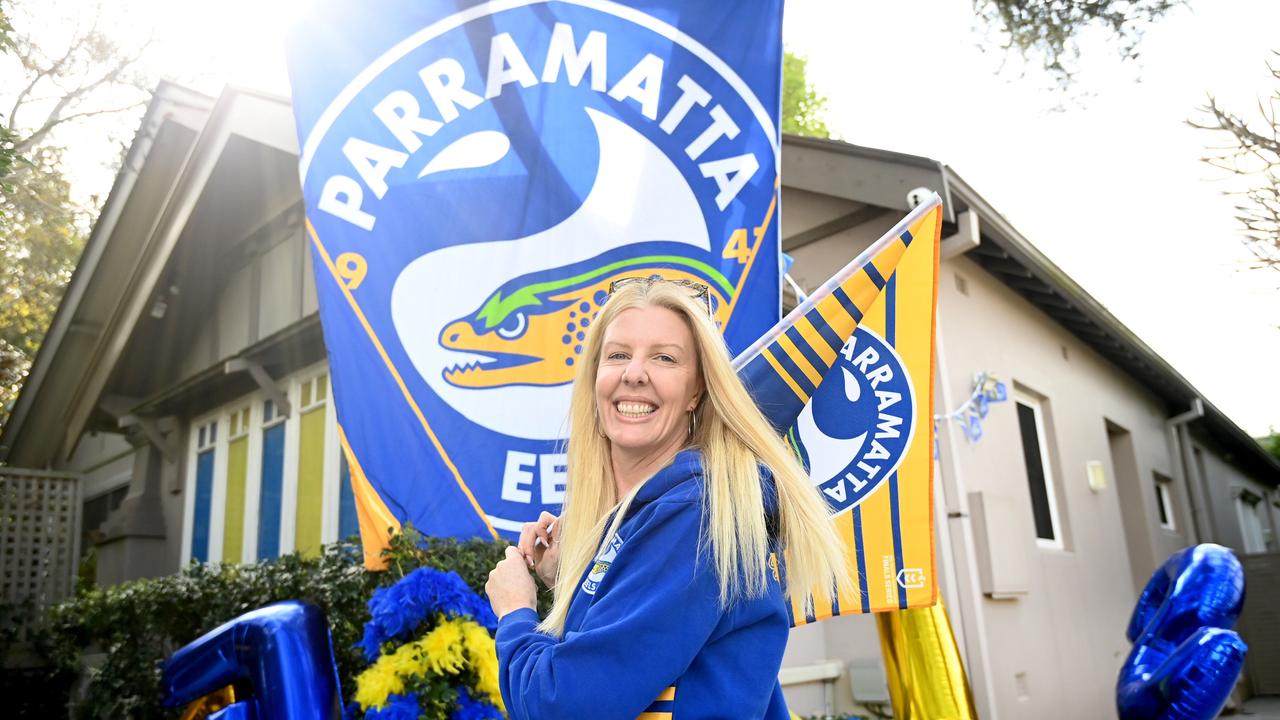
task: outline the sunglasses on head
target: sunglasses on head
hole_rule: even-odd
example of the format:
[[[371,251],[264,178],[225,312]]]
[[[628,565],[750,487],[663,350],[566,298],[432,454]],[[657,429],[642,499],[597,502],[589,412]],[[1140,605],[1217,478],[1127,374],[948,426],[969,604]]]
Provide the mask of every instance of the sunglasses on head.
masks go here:
[[[712,310],[709,287],[705,284],[683,279],[669,279],[656,275],[650,276],[637,276],[620,278],[611,282],[608,291],[611,297],[616,291],[631,285],[641,285],[647,287],[657,283],[664,283],[674,285],[687,290],[690,296],[702,303],[706,309],[708,316],[714,318],[714,314]]]

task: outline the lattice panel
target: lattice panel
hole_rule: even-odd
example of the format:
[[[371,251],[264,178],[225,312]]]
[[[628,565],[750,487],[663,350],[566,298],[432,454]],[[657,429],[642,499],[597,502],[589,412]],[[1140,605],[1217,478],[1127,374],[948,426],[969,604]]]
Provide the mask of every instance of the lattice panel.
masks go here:
[[[59,474],[0,467],[0,597],[10,602],[32,600],[40,607],[58,602],[70,595],[78,560],[80,500],[78,478]]]

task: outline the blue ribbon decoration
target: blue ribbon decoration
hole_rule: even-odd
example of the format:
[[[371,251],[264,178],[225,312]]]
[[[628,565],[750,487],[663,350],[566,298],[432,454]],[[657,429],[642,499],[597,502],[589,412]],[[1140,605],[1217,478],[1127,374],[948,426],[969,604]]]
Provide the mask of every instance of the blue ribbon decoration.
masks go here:
[[[959,421],[967,440],[971,443],[977,443],[983,436],[982,420],[988,415],[990,403],[1007,401],[1008,395],[1007,386],[995,376],[984,371],[974,377],[974,390],[966,401],[956,409],[948,413],[934,416],[935,424],[935,458],[941,457],[936,435],[937,422],[943,420]]]
[[[1116,693],[1117,707],[1121,720],[1209,720],[1216,717],[1226,702],[1243,665],[1247,646],[1231,628],[1242,610],[1245,588],[1243,568],[1230,549],[1214,544],[1200,544],[1174,553],[1152,576],[1140,596],[1126,633],[1134,647],[1119,674]]]
[[[330,636],[324,613],[313,605],[297,601],[283,601],[249,612],[212,630],[174,653],[162,666],[163,704],[168,707],[185,705],[228,685],[247,686],[248,696],[211,715],[209,720],[338,720],[341,716],[342,700]]]

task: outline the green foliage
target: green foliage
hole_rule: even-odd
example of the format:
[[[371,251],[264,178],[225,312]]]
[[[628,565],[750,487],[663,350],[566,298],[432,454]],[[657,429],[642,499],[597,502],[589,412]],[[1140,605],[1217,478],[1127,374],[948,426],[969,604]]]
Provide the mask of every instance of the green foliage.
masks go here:
[[[16,149],[18,138],[15,132],[4,125],[0,125],[0,191],[6,190],[4,178],[9,177],[17,156]],[[0,3],[0,56],[14,49],[13,28],[3,9],[3,3]],[[4,115],[0,114],[1,121]],[[0,419],[0,425],[4,424]]]
[[[72,716],[79,719],[128,717],[143,720],[178,718],[179,710],[160,707],[160,661],[209,630],[248,611],[279,600],[296,599],[312,603],[326,611],[345,699],[353,697],[355,676],[366,664],[355,646],[368,619],[367,602],[375,587],[390,585],[420,565],[457,571],[474,590],[481,593],[489,571],[502,556],[505,544],[475,540],[427,539],[408,527],[386,552],[388,572],[365,571],[359,545],[354,539],[325,547],[319,557],[288,555],[274,561],[247,565],[192,565],[176,575],[136,581],[105,589],[83,590],[78,597],[49,610],[33,641],[47,665],[49,676],[73,679],[86,653],[106,653],[101,665],[90,671],[84,695],[75,702]]]
[[[1275,458],[1280,459],[1280,433],[1273,428],[1267,436],[1258,439],[1259,444],[1261,444],[1265,450]]]
[[[1003,39],[1005,50],[1016,50],[1029,59],[1038,59],[1046,70],[1065,84],[1071,80],[1081,55],[1077,40],[1089,28],[1100,28],[1117,44],[1122,60],[1136,59],[1139,54],[1137,48],[1146,29],[1175,8],[1186,4],[1187,0],[976,0],[974,8],[980,22]]]
[[[506,542],[495,542],[478,539],[460,541],[450,538],[435,538],[424,536],[409,524],[391,538],[390,546],[384,553],[387,563],[387,580],[381,584],[390,585],[402,578],[411,571],[420,567],[428,567],[440,570],[457,572],[467,585],[483,596],[488,574],[505,556]],[[549,590],[543,588],[539,595],[539,613],[544,616],[550,608],[552,597]]]
[[[3,5],[0,3],[0,53],[5,53],[14,48],[14,41],[12,37],[13,30],[12,26],[3,9]]]
[[[25,161],[20,161],[24,168],[20,181],[0,189],[0,427],[7,420],[10,404],[14,401],[59,303],[84,244],[83,213],[71,199],[69,184],[60,171],[61,151],[53,148],[39,148]]]
[[[783,63],[781,122],[784,133],[823,138],[828,138],[830,133],[824,119],[826,98],[818,94],[806,78],[807,58],[785,51]]]

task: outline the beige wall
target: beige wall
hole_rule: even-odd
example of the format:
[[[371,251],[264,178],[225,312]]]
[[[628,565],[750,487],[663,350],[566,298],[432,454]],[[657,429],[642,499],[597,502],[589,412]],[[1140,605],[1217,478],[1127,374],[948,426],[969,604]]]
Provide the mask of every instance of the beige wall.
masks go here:
[[[1262,499],[1259,508],[1266,551],[1275,552],[1280,549],[1280,538],[1276,537],[1280,524],[1275,503],[1280,499],[1280,494],[1251,478],[1230,462],[1226,461],[1211,443],[1201,441],[1193,443],[1202,467],[1213,513],[1214,536],[1217,542],[1233,549],[1238,553],[1246,552],[1240,520],[1236,506],[1236,498],[1244,492]]]
[[[122,434],[100,432],[83,435],[66,465],[65,470],[79,474],[81,478],[81,497],[87,500],[127,484],[131,476],[133,461],[133,450]]]
[[[289,227],[277,232],[240,267],[232,272],[216,296],[183,363],[183,376],[188,377],[241,352],[244,348],[269,336],[315,312],[317,305],[310,253],[300,227]]]
[[[1017,600],[982,600],[996,706],[1001,717],[1109,717],[1113,711],[1112,691],[1117,671],[1129,648],[1123,634],[1136,595],[1107,431],[1107,419],[1130,432],[1135,453],[1138,479],[1145,482],[1153,469],[1171,475],[1161,407],[1157,401],[1038,310],[964,257],[944,263],[939,289],[940,337],[946,352],[943,381],[949,384],[952,397],[966,397],[975,373],[988,371],[1041,400],[1063,545],[1062,550],[1039,548],[1034,535],[1030,499],[1014,403],[994,406],[984,425],[985,435],[979,443],[954,447],[968,490],[1007,497],[1023,518],[1014,518],[1002,540],[1021,544],[1028,556],[1028,592]],[[1086,464],[1098,460],[1107,468],[1108,486],[1096,493],[1087,485]],[[956,274],[962,278],[968,294],[959,292]],[[1137,494],[1146,502],[1154,491]]]

